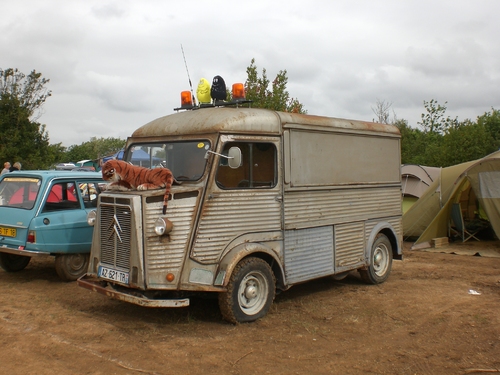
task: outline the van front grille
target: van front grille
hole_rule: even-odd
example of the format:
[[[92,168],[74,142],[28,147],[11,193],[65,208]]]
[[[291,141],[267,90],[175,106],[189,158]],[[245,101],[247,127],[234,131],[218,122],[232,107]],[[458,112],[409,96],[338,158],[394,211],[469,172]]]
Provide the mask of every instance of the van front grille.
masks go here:
[[[121,198],[119,204],[112,205],[108,203],[101,203],[100,210],[100,224],[101,263],[116,268],[121,268],[127,270],[130,268],[131,231],[132,227],[131,201]]]

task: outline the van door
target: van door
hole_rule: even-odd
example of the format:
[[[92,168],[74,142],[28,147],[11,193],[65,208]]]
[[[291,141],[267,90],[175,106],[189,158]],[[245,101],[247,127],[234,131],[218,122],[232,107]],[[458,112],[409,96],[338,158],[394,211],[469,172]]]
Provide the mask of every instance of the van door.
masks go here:
[[[282,213],[282,186],[279,174],[278,162],[280,153],[280,144],[278,138],[266,137],[260,140],[233,137],[223,143],[220,153],[226,156],[232,147],[238,147],[241,151],[241,165],[231,168],[226,157],[218,156],[215,160],[216,164],[209,183],[199,222],[191,256],[201,263],[216,263],[221,257],[225,250],[229,250],[242,243],[254,242],[265,243],[281,241],[282,237]]]

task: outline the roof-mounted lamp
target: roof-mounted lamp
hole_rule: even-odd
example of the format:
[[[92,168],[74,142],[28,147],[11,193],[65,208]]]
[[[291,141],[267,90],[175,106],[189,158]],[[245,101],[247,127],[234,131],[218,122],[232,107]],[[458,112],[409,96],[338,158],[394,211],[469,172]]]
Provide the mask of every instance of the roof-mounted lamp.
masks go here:
[[[235,101],[245,101],[246,99],[245,95],[245,91],[243,83],[236,83],[232,85],[232,100]]]
[[[181,94],[181,109],[190,109],[194,106],[193,105],[192,95],[190,91],[182,91]]]

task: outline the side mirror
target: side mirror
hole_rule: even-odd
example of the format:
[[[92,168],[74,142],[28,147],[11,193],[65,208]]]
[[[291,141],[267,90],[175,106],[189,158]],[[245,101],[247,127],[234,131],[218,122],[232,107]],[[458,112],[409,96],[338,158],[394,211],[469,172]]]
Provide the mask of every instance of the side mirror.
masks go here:
[[[205,155],[205,159],[208,159],[210,153],[211,154],[217,155],[228,160],[228,164],[230,168],[234,169],[238,168],[241,164],[242,160],[242,154],[240,148],[236,147],[231,147],[228,152],[228,156],[214,152],[208,149]]]
[[[228,164],[230,168],[234,169],[238,168],[241,164],[242,155],[239,147],[231,147],[228,152]]]

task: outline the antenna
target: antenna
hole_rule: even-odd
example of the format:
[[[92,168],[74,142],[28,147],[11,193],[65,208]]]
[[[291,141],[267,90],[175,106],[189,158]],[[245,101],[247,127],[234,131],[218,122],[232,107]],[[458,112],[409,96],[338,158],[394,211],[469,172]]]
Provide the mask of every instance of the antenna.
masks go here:
[[[194,106],[196,106],[196,101],[193,90],[192,84],[189,73],[187,65],[183,48],[182,43],[181,45],[181,49],[185,65],[187,73],[189,83],[191,91],[193,102]]]

